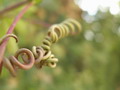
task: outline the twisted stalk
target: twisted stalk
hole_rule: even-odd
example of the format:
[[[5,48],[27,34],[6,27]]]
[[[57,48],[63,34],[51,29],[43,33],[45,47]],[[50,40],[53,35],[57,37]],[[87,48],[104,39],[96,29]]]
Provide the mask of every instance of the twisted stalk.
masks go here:
[[[44,40],[43,41],[41,46],[34,46],[32,47],[32,51],[29,50],[25,48],[20,49],[14,54],[16,55],[11,56],[8,58],[4,57],[3,64],[4,68],[5,66],[13,76],[16,76],[16,73],[17,69],[22,69],[27,70],[33,67],[34,64],[37,68],[42,68],[42,66],[47,66],[52,68],[56,67],[57,61],[58,63],[58,59],[56,58],[54,54],[52,54],[51,47],[54,43],[55,43],[60,39],[72,33],[76,33],[77,31],[79,32],[81,31],[81,27],[80,23],[73,19],[68,19],[68,20],[61,22],[63,23],[53,25],[49,28],[48,32]],[[22,63],[18,60],[21,60],[17,57],[21,56],[21,58],[23,61],[23,63]],[[14,36],[15,40],[16,38],[16,36]],[[11,37],[13,37],[13,36],[14,35],[10,36]],[[2,38],[5,39],[5,37]]]

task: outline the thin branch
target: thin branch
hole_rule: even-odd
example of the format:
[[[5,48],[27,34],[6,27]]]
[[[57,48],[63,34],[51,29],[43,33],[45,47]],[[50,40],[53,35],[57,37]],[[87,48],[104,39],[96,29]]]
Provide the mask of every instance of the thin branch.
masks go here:
[[[16,17],[13,22],[9,29],[8,30],[6,34],[12,34],[13,31],[17,23],[28,9],[30,8],[28,7],[30,7],[34,4],[31,2],[29,3],[28,3]],[[1,65],[3,58],[4,54],[8,40],[10,39],[8,38],[4,40],[0,46],[0,71],[2,67],[2,63]]]
[[[28,9],[31,5],[32,6],[33,3],[30,3],[26,5],[24,9],[23,7],[23,9],[18,15],[18,17],[17,15],[9,29],[8,30],[7,34],[11,34],[13,31],[17,23],[21,18]]]
[[[6,8],[0,11],[0,15],[2,15],[6,13],[19,7],[24,5],[30,1],[25,0],[25,1],[20,2],[11,6],[9,6]]]

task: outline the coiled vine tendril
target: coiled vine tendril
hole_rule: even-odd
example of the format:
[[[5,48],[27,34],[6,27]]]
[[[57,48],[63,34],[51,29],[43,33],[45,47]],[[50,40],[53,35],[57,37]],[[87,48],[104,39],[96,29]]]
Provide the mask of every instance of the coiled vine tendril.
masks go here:
[[[16,35],[12,34],[8,34],[6,35],[1,38],[0,39],[0,44],[6,39],[9,37],[13,37],[16,41],[17,43],[18,41],[18,39]]]
[[[16,76],[16,73],[17,69],[22,69],[26,70],[32,68],[34,64],[37,68],[42,68],[42,66],[47,66],[52,68],[56,67],[56,62],[57,64],[58,60],[55,56],[56,55],[52,54],[51,47],[51,45],[55,43],[60,39],[70,34],[73,34],[77,32],[77,31],[80,32],[81,30],[81,26],[79,22],[73,19],[68,19],[59,24],[52,25],[49,29],[47,35],[43,41],[41,46],[34,46],[32,47],[32,51],[28,50],[30,49],[23,48],[18,50],[15,54],[16,55],[11,56],[7,58],[5,57],[3,60],[3,66],[8,69],[10,73],[14,76]],[[12,37],[16,39],[16,41],[18,41],[16,36],[12,34],[9,34],[0,39],[0,44],[1,44],[3,40],[9,37]],[[18,60],[20,59],[19,56],[21,56],[21,58],[23,61],[23,63],[22,63]]]

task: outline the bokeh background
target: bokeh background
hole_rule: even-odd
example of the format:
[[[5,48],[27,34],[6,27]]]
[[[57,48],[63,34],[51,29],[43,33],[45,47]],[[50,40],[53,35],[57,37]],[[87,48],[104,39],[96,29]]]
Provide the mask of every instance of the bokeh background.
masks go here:
[[[120,90],[120,15],[119,8],[120,10],[119,2],[113,6],[118,5],[118,12],[111,11],[109,6],[105,8],[102,7],[98,8],[96,7],[92,8],[88,7],[91,3],[91,7],[97,4],[88,0],[85,4],[81,5],[80,2],[85,0],[44,0],[38,4],[33,6],[28,10],[24,16],[18,23],[13,33],[18,36],[19,40],[19,44],[16,44],[14,39],[10,39],[9,43],[8,43],[6,52],[4,56],[9,56],[13,54],[19,48],[25,47],[31,49],[35,45],[41,45],[43,39],[49,27],[50,26],[55,23],[59,23],[64,20],[68,18],[74,18],[80,22],[82,26],[82,32],[79,34],[73,36],[69,36],[60,40],[59,42],[53,45],[52,49],[55,55],[59,58],[59,62],[56,68],[52,69],[48,67],[44,67],[39,70],[34,67],[27,71],[19,70],[17,77],[12,77],[4,67],[1,77],[0,75],[0,90]],[[0,15],[0,37],[2,37],[6,32],[8,28],[11,24],[14,18],[24,6],[22,6],[3,15]],[[23,0],[0,0],[0,11],[9,6],[17,3]],[[85,6],[92,10],[96,8],[95,12],[89,11],[85,8]],[[114,2],[116,0],[106,0],[110,2]],[[103,0],[101,3],[105,3],[107,1]]]

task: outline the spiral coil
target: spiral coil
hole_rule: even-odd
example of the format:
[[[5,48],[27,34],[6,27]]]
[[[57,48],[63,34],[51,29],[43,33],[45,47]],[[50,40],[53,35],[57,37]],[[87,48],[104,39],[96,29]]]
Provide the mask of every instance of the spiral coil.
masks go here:
[[[32,47],[32,51],[29,50],[25,48],[20,49],[16,52],[14,56],[10,56],[9,58],[4,58],[3,60],[3,64],[10,72],[13,76],[16,76],[16,73],[17,69],[24,69],[26,70],[32,68],[33,64],[34,65],[38,68],[42,68],[42,66],[48,66],[53,68],[56,67],[56,63],[58,62],[58,59],[56,58],[54,54],[52,54],[51,49],[51,45],[55,43],[60,39],[70,34],[73,34],[77,32],[76,30],[78,30],[79,33],[81,29],[81,27],[80,23],[73,19],[68,19],[68,20],[61,22],[63,23],[52,25],[49,29],[47,35],[43,41],[41,46],[34,46]],[[12,37],[16,39],[17,42],[16,36],[14,35],[7,35],[9,36],[5,36],[4,39],[10,37]],[[21,60],[22,59],[24,63],[21,63],[19,60],[19,56],[21,56]]]

